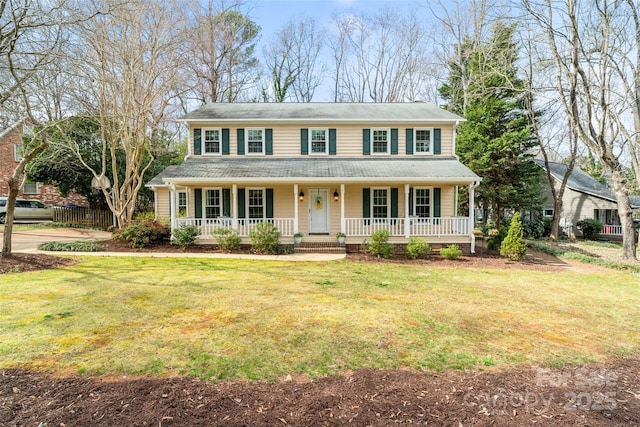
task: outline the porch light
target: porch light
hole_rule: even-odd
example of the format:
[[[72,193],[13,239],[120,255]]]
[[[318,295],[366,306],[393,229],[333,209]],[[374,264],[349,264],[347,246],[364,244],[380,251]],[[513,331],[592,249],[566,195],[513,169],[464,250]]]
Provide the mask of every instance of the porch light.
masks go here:
[[[334,201],[336,201],[336,203],[339,199],[339,194],[336,189],[333,194]]]
[[[300,202],[304,201],[304,192],[302,191],[300,191],[299,196],[299,201],[302,201]]]

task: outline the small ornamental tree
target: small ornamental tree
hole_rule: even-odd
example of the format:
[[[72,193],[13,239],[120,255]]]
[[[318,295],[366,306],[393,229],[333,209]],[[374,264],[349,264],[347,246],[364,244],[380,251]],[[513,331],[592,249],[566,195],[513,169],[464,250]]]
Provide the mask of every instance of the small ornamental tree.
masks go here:
[[[508,258],[514,261],[520,261],[525,257],[526,251],[526,244],[523,237],[523,230],[520,215],[517,211],[512,218],[510,226],[506,237],[502,242],[500,250],[500,255]]]

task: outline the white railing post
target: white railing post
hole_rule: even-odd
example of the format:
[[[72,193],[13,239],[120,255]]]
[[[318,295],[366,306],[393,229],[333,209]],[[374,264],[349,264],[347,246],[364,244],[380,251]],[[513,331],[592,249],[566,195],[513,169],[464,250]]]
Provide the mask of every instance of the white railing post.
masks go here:
[[[231,225],[232,229],[238,231],[238,211],[237,188],[237,184],[233,184],[232,187],[232,221]]]
[[[409,209],[410,203],[409,198],[410,192],[410,188],[409,184],[405,184],[405,213],[404,230],[405,238],[409,238],[410,236],[410,214]]]
[[[293,228],[294,234],[299,232],[299,213],[298,190],[298,186],[297,182],[294,186],[293,192],[294,210]]]
[[[346,234],[349,235],[349,234],[346,230],[345,208],[345,186],[344,184],[340,184],[340,196],[341,208],[340,206],[341,212],[341,220],[340,224],[341,232]]]

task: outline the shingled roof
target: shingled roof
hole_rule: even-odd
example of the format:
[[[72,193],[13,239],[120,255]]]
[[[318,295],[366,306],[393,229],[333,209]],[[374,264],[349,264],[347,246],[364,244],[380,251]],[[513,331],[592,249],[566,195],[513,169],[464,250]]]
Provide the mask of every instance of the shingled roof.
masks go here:
[[[323,182],[362,182],[395,183],[411,181],[449,182],[456,183],[469,183],[480,181],[479,177],[455,158],[416,159],[409,158],[389,159],[355,158],[295,158],[291,159],[283,158],[258,159],[236,158],[190,158],[180,165],[169,167],[147,184],[149,187],[167,185],[164,183],[217,183],[254,182],[264,180],[271,182],[292,183],[322,179]]]
[[[567,187],[575,191],[609,201],[617,203],[615,195],[609,188],[596,180],[581,169],[575,166],[567,181]],[[567,165],[561,163],[549,162],[549,170],[554,179],[560,182],[562,181],[567,172]],[[640,208],[640,196],[630,196],[631,208]],[[544,169],[545,165],[544,161],[540,159],[534,159],[534,162],[539,166]]]
[[[458,122],[466,120],[455,114],[449,112],[431,103],[415,102],[411,103],[210,103],[182,117],[182,121],[208,121],[215,120],[231,122],[246,122],[257,121],[264,122],[275,121],[298,122],[326,122],[339,123],[355,122],[362,123],[373,122],[410,122],[419,123]]]

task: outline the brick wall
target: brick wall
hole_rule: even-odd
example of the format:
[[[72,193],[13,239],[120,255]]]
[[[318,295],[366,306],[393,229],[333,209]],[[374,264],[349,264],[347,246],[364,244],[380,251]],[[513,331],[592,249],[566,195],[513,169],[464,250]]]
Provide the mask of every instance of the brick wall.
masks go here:
[[[9,191],[8,182],[18,164],[15,160],[15,144],[22,144],[23,125],[19,124],[0,138],[0,196],[7,196]],[[38,194],[27,194],[19,193],[19,197],[39,200],[46,204],[56,206],[63,206],[72,204],[79,206],[88,206],[86,198],[74,192],[70,194],[66,198],[61,196],[59,192],[54,186],[38,184]]]

